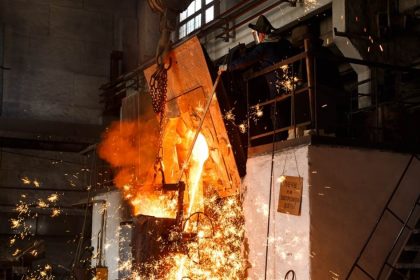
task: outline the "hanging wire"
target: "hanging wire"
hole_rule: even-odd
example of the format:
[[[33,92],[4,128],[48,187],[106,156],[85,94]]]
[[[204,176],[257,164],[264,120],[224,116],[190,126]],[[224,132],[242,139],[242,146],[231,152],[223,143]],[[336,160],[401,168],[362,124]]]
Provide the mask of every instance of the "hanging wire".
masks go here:
[[[284,280],[295,280],[297,279],[296,276],[296,274],[294,270],[289,270],[285,275]],[[289,276],[291,276],[291,278],[289,279]]]
[[[296,149],[293,149],[293,152],[295,163],[296,168],[299,179],[301,176],[299,171],[299,167],[296,156]]]
[[[285,174],[285,170],[287,159],[287,153],[285,153],[285,156],[284,163],[281,175],[283,176]]]
[[[299,167],[296,155],[296,149],[293,149],[292,152],[294,157],[295,165],[297,171],[298,177],[301,177],[299,169]],[[282,171],[281,175],[283,176],[285,174],[285,170],[287,161],[288,154],[285,154],[285,157]]]
[[[267,226],[266,244],[265,259],[265,272],[264,279],[267,279],[268,253],[269,244],[270,228],[271,205],[272,200],[272,196],[274,184],[274,159],[276,139],[276,133],[275,133],[277,126],[277,102],[275,98],[274,107],[273,128],[272,148],[271,159],[270,183],[269,200]]]

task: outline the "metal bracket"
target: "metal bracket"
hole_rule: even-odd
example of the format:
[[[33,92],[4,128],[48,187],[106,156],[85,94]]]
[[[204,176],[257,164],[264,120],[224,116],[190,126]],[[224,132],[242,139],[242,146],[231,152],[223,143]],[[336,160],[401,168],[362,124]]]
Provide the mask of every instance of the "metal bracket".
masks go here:
[[[182,181],[178,182],[180,183],[171,183],[169,184],[165,183],[162,187],[164,191],[184,191],[185,189],[185,183]]]
[[[304,0],[288,0],[287,2],[289,3],[291,7],[296,7],[297,5],[298,2],[301,6],[302,5],[304,4]]]
[[[374,40],[378,42],[380,40],[376,36],[363,34],[358,33],[346,32],[338,31],[336,27],[334,27],[334,35],[338,37],[345,37],[350,38],[363,40],[367,41]]]
[[[216,37],[217,38],[222,38],[225,42],[229,42],[229,39],[233,39],[235,36],[235,32],[234,28],[233,31],[232,29],[233,35],[230,35],[230,31],[229,23],[230,23],[228,19],[227,18],[223,18],[223,21],[225,21],[225,25],[222,27],[220,28],[224,31],[221,34]]]

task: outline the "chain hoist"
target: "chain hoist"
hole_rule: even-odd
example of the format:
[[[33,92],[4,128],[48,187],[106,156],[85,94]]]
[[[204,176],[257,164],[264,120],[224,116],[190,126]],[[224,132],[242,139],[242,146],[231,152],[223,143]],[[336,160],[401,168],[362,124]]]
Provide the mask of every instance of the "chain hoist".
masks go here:
[[[163,137],[166,120],[166,112],[167,90],[167,72],[171,66],[171,60],[169,64],[166,68],[164,65],[158,65],[158,67],[151,77],[149,83],[150,93],[152,100],[152,106],[155,113],[160,115],[159,125],[158,152],[155,162],[154,166],[155,170],[155,178],[159,169],[162,176],[162,183],[165,183],[164,177],[162,160],[163,154]]]

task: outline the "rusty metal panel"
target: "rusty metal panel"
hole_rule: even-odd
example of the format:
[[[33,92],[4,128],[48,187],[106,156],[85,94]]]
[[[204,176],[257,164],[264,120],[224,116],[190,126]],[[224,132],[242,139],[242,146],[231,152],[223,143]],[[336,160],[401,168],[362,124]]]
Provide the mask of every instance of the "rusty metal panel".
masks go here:
[[[187,141],[183,134],[188,130],[195,132],[198,126],[200,120],[204,114],[204,107],[212,91],[213,84],[201,45],[198,39],[194,37],[175,49],[169,54],[172,62],[170,69],[168,71],[167,114],[169,119],[168,124],[165,130],[165,135],[178,135],[180,143],[189,148]],[[223,197],[235,194],[239,191],[240,182],[240,178],[219,105],[216,97],[213,97],[209,112],[206,114],[204,123],[201,131],[207,140],[210,151],[210,157],[207,161],[204,167],[203,182],[204,186],[215,188],[221,197]],[[144,71],[147,80],[149,81],[156,68],[155,64]],[[167,143],[166,148],[164,142],[164,150],[169,149],[168,145],[173,146],[176,141],[173,139]],[[171,171],[176,173],[179,170]],[[182,153],[178,153],[179,158]]]

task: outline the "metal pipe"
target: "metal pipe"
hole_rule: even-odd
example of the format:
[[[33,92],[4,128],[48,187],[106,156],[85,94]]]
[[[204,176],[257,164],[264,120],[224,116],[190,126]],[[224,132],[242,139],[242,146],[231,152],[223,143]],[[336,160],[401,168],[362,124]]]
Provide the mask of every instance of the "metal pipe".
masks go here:
[[[101,222],[101,228],[98,234],[100,233],[100,235],[98,235],[99,241],[99,258],[98,256],[99,262],[99,267],[102,267],[103,265],[103,249],[104,237],[104,233],[106,222],[107,211],[106,206],[106,201],[104,200],[99,200],[103,205],[104,208],[102,213]]]
[[[304,46],[306,54],[307,52],[306,61],[307,79],[309,95],[309,101],[310,113],[312,125],[314,124],[315,120],[314,112],[314,108],[316,104],[314,106],[314,99],[313,94],[314,96],[313,90],[314,92],[313,85],[314,87],[313,66],[313,55],[310,51],[312,47],[311,44],[310,40],[306,39],[304,41]]]
[[[3,66],[4,62],[4,44],[5,32],[4,24],[1,24],[0,27],[0,71],[0,116],[2,115],[3,101],[3,82],[4,78],[3,75],[4,69],[8,69]]]
[[[261,70],[251,74],[244,77],[246,81],[266,74],[273,71],[278,69],[284,66],[300,60],[307,57],[308,53],[307,52],[303,52],[288,58],[277,63],[267,67]]]
[[[250,124],[250,109],[249,92],[249,82],[250,81],[246,80],[246,93],[247,111],[247,123],[248,127],[247,131],[248,137],[248,148],[251,147],[251,141]]]
[[[36,189],[32,187],[25,187],[1,186],[0,184],[0,189],[8,190],[12,190],[33,191],[38,192],[42,191],[61,192],[82,192],[84,193],[88,191],[85,189],[73,189],[55,188],[36,188]]]
[[[296,109],[295,111],[296,100],[295,91],[296,87],[296,83],[294,79],[295,70],[294,69],[294,64],[292,64],[292,87],[291,106],[291,124],[293,125],[294,137],[295,138],[297,137],[297,133],[296,118]]]
[[[314,105],[314,125],[315,131],[317,136],[319,136],[318,119],[318,111],[317,92],[317,64],[316,66],[317,61],[316,56],[313,56],[313,81],[314,85],[313,89]]]

